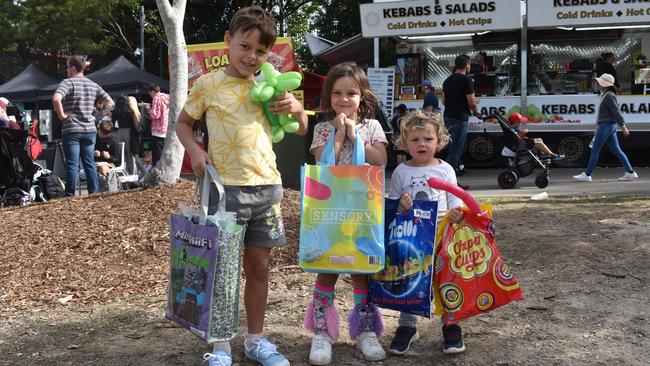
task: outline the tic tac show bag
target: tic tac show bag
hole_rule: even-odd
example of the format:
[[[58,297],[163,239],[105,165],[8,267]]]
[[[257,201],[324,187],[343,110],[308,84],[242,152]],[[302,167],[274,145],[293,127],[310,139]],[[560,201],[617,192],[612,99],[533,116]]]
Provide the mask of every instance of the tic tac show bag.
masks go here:
[[[386,231],[385,266],[383,270],[371,276],[369,291],[369,301],[383,308],[397,310],[430,318],[433,310],[433,255],[436,231],[437,201],[413,201],[412,209],[403,213],[397,213],[399,200],[386,199]]]
[[[243,227],[236,223],[235,213],[225,211],[225,199],[223,186],[215,168],[209,165],[206,169],[201,191],[201,210],[197,212],[185,208],[183,214],[172,214],[170,218],[171,233],[170,264],[170,276],[166,317],[184,327],[208,343],[229,340],[236,336],[238,325],[239,293],[243,243]],[[208,216],[208,208],[211,182],[215,184],[219,193],[218,211],[214,214]]]
[[[490,205],[479,206],[470,195],[458,187],[431,177],[428,182],[432,188],[446,190],[463,200],[467,206],[464,210],[464,220],[457,224],[450,223],[447,215],[442,219],[438,231],[434,265],[435,298],[436,304],[435,315],[443,315],[445,323],[449,325],[466,318],[490,311],[515,300],[523,300],[520,286],[501,256],[496,244]]]
[[[301,169],[301,218],[299,256],[299,264],[306,272],[331,273],[376,273],[384,268],[384,168],[365,164],[365,154],[363,141],[358,134],[355,142],[351,166],[335,166],[334,149],[334,128],[325,146],[318,165],[304,165]]]

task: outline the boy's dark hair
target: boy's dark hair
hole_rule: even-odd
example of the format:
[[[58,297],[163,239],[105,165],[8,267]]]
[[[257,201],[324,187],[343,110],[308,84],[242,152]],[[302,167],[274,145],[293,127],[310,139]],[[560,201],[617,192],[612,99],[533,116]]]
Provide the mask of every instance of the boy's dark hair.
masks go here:
[[[148,91],[152,91],[159,92],[161,91],[160,86],[156,84],[150,84],[148,88]]]
[[[67,62],[67,66],[72,67],[74,67],[77,72],[83,72],[87,66],[88,64],[86,60],[83,56],[76,55],[68,57]]]
[[[233,37],[236,32],[246,33],[252,29],[256,29],[260,31],[260,37],[259,42],[269,48],[274,45],[277,37],[277,26],[275,22],[265,10],[258,6],[250,6],[238,10],[231,19],[228,31]]]
[[[113,130],[113,124],[111,120],[107,120],[99,124],[99,130],[107,134],[111,133]]]
[[[331,105],[331,95],[334,83],[340,78],[344,77],[348,77],[352,79],[360,90],[361,94],[360,99],[360,103],[358,115],[361,123],[365,119],[374,118],[375,112],[380,109],[379,104],[379,100],[371,89],[365,71],[354,62],[343,62],[331,68],[327,75],[322,95],[321,105],[324,112],[331,114],[330,118],[333,118],[334,111]]]
[[[454,64],[455,64],[454,69],[455,70],[465,69],[469,63],[470,59],[468,55],[464,54],[456,56]]]

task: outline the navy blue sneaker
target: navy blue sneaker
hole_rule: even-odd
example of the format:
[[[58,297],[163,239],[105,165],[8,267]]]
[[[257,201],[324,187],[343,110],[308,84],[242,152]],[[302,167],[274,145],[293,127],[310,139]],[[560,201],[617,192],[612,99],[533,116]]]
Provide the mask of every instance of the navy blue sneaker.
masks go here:
[[[463,341],[462,330],[460,326],[456,324],[453,324],[449,326],[443,325],[442,329],[443,339],[443,352],[446,354],[451,354],[460,353],[465,350],[464,342]]]

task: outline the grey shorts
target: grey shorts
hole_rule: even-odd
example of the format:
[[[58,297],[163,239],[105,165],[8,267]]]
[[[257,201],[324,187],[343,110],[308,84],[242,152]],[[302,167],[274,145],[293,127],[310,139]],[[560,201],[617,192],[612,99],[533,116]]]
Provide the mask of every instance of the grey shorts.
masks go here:
[[[282,218],[280,205],[283,195],[282,185],[264,185],[262,186],[225,186],[226,204],[226,211],[237,213],[237,222],[245,227],[244,243],[248,246],[264,248],[271,248],[285,244],[286,240]],[[208,213],[211,214],[217,211],[218,197],[216,188],[212,183]]]

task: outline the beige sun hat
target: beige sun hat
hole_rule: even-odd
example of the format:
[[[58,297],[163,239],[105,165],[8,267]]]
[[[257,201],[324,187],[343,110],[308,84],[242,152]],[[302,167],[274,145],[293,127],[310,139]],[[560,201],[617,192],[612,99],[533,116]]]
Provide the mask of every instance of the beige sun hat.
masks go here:
[[[614,86],[615,81],[614,77],[610,74],[605,73],[595,79],[601,87],[607,87]]]

